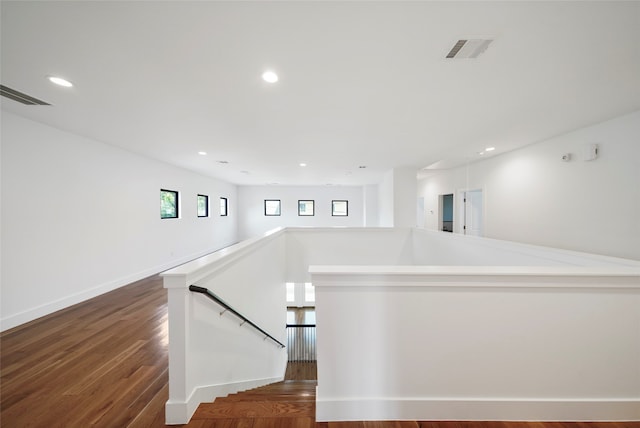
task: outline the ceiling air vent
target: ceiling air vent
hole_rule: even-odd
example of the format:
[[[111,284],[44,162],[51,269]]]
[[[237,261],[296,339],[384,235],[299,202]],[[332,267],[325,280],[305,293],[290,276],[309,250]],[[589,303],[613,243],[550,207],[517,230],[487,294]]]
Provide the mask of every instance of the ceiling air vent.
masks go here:
[[[27,105],[50,105],[50,104],[25,94],[13,89],[7,87],[3,85],[0,85],[0,95],[21,103]]]
[[[476,38],[474,39],[471,38],[465,39],[458,40],[446,56],[446,58],[453,59],[472,59],[476,58],[485,51],[493,40],[494,39],[484,39]]]

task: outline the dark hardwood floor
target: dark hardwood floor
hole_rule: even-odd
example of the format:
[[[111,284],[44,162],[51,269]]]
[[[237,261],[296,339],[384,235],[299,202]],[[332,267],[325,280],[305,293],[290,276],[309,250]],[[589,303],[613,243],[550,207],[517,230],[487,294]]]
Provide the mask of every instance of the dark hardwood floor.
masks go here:
[[[164,405],[168,397],[168,372],[167,302],[161,279],[154,276],[7,331],[0,334],[0,426],[8,428],[39,427],[109,427],[120,428],[164,427]],[[247,428],[555,428],[640,428],[640,423],[525,423],[503,422],[374,422],[316,423],[314,417],[315,381],[290,381],[216,400],[214,404],[202,404],[187,427]],[[315,372],[315,364],[288,368],[289,379],[304,378]]]
[[[163,408],[168,396],[168,372],[167,298],[160,278],[156,276],[130,285],[2,333],[0,340],[1,353],[0,422],[3,427],[79,427],[94,426],[115,427],[138,426],[164,426]]]

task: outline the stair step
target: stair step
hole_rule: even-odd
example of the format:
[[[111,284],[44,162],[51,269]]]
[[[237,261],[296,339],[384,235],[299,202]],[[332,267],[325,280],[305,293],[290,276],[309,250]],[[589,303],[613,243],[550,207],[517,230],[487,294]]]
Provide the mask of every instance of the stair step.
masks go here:
[[[234,394],[226,397],[216,398],[215,402],[229,402],[252,401],[280,401],[303,402],[315,402],[315,397],[307,395],[286,395],[280,394],[258,393],[248,393],[246,394]]]
[[[310,418],[315,416],[315,402],[289,402],[267,401],[240,401],[236,402],[225,402],[201,403],[194,415],[192,419],[218,419],[241,418],[260,418],[283,417]]]

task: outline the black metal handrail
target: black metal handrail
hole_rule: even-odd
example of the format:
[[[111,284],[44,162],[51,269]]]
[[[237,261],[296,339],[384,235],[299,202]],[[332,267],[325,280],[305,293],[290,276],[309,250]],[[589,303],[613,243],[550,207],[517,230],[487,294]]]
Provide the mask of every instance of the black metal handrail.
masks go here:
[[[305,327],[316,327],[316,324],[286,324],[286,326],[287,328],[292,327],[290,328]]]
[[[260,332],[265,335],[265,339],[268,338],[278,344],[281,348],[285,348],[285,345],[283,344],[261,328],[233,308],[218,296],[207,288],[201,287],[194,285],[189,285],[189,291],[201,293],[205,295],[209,298],[214,301],[221,306],[227,311],[231,312],[243,321],[241,325],[245,323],[250,325]]]

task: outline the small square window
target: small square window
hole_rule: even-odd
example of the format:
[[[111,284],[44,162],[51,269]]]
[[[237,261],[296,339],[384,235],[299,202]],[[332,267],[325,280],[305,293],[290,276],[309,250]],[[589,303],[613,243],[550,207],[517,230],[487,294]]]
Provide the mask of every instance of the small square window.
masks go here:
[[[220,216],[227,216],[228,214],[228,199],[223,197],[221,197],[220,200]]]
[[[179,206],[178,192],[176,191],[161,189],[161,202],[160,206],[161,214],[161,219],[170,218],[178,218],[179,214]]]
[[[315,289],[312,283],[305,283],[305,302],[315,302]]]
[[[298,215],[301,216],[314,216],[314,200],[299,200],[298,203]]]
[[[332,216],[348,216],[348,201],[346,200],[333,200],[332,203]]]
[[[197,195],[197,213],[198,217],[208,217],[209,213],[208,214],[209,205],[208,200],[208,196],[206,195],[199,195],[201,194]]]
[[[294,303],[295,301],[295,284],[293,283],[286,283],[286,302],[289,303]]]
[[[281,201],[279,200],[265,200],[264,202],[264,206],[265,216],[280,216],[281,214]]]

